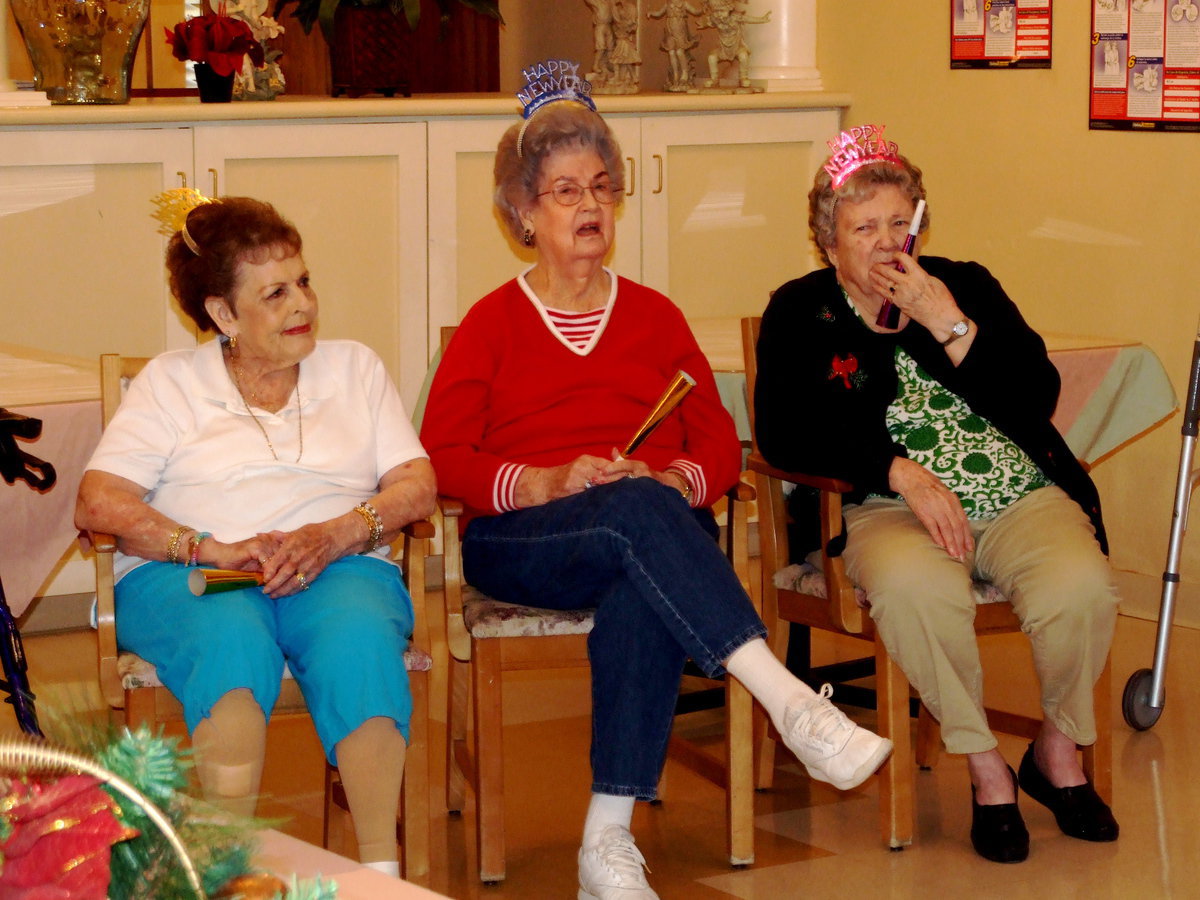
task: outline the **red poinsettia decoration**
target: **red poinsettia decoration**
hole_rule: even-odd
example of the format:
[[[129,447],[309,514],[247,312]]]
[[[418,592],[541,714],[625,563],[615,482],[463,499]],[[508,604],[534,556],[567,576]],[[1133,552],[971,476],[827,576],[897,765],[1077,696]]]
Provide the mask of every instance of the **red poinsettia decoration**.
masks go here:
[[[173,31],[164,29],[175,59],[208,64],[217,75],[228,76],[241,70],[243,57],[249,55],[255,67],[264,66],[265,54],[262,44],[255,39],[249,25],[245,21],[225,15],[223,4],[217,12],[190,18],[176,25]]]
[[[110,846],[138,834],[122,825],[114,815],[116,804],[92,776],[69,775],[48,783],[0,780],[4,791],[0,801],[3,817],[0,826],[0,897],[19,900],[104,900],[110,881]]]

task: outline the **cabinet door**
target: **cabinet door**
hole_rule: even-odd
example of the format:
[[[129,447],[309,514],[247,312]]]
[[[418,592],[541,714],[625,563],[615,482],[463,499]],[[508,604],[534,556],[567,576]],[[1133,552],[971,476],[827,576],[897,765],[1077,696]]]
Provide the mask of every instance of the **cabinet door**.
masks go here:
[[[760,314],[772,289],[817,267],[807,230],[807,197],[813,175],[825,155],[825,141],[836,135],[839,119],[837,110],[803,110],[787,112],[757,112],[644,117],[642,121],[642,267],[644,283],[666,293],[690,318]]]
[[[158,223],[152,217],[152,198],[166,188],[178,185],[180,176],[191,171],[191,139],[188,129],[0,131],[0,270],[3,274],[3,341],[94,360],[103,351],[143,356],[195,343],[190,326],[173,308],[163,274],[164,238],[156,233]]]
[[[496,147],[502,135],[518,118],[438,120],[429,124],[429,234],[431,347],[438,348],[440,327],[457,323],[474,302],[531,265],[536,259],[534,251],[514,240],[493,206],[493,169]],[[640,279],[640,246],[639,211],[632,196],[617,213],[617,236],[608,263],[620,274]],[[626,157],[636,158],[639,129],[637,120],[608,119],[621,144]]]
[[[311,124],[197,126],[195,138],[196,172],[201,190],[210,191],[215,183],[222,195],[250,196],[270,202],[296,225],[304,240],[304,253],[320,303],[320,338],[354,338],[378,352],[397,384],[408,410],[414,409],[427,363],[425,123]]]

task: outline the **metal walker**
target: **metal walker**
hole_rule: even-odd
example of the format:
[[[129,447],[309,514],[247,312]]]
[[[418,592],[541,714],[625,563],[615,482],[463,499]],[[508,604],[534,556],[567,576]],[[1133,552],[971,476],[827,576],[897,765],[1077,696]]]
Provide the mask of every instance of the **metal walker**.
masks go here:
[[[1166,564],[1164,572],[1153,667],[1139,669],[1130,676],[1123,692],[1122,711],[1125,721],[1133,728],[1140,731],[1148,730],[1158,721],[1165,703],[1165,669],[1176,594],[1180,580],[1179,565],[1183,539],[1186,532],[1190,499],[1200,481],[1200,471],[1192,467],[1200,421],[1200,333],[1194,344],[1187,397],[1182,426],[1182,443],[1175,492]]]

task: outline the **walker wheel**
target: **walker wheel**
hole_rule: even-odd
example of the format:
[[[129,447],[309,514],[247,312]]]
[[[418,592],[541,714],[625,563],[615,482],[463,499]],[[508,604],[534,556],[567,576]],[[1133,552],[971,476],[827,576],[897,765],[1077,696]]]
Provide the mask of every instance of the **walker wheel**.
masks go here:
[[[1122,713],[1127,724],[1135,730],[1144,731],[1154,726],[1162,713],[1162,707],[1152,707],[1149,703],[1153,670],[1144,668],[1133,673],[1127,681],[1122,698]]]

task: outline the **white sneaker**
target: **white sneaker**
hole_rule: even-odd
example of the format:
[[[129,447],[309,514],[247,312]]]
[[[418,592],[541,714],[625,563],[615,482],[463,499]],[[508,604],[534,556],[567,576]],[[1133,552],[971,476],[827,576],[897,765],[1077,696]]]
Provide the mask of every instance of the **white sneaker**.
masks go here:
[[[880,767],[892,751],[892,742],[856,725],[828,700],[832,695],[832,686],[825,683],[817,696],[801,706],[789,706],[784,713],[783,741],[803,764],[811,777],[831,784],[842,791],[860,785]]]
[[[635,844],[632,834],[621,825],[611,824],[602,829],[598,844],[590,848],[581,848],[578,857],[580,886],[577,896],[578,900],[659,900],[658,895],[648,886],[643,869],[647,868],[644,857]]]

